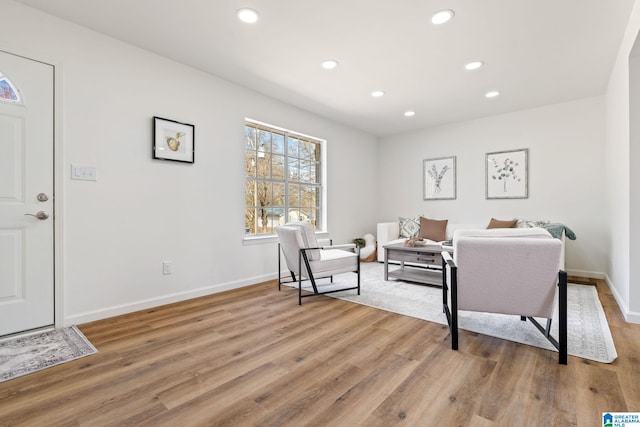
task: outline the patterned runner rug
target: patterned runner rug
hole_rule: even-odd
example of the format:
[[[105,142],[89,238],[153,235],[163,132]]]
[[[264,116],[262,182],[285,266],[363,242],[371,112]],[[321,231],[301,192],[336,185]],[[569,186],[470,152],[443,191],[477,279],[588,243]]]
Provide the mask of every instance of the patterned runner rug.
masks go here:
[[[97,353],[96,349],[76,327],[72,326],[67,328],[49,331],[43,333],[16,338],[0,342],[0,382],[63,363]]]
[[[383,263],[362,263],[361,268],[361,296],[352,291],[338,292],[329,296],[442,324],[448,324],[442,309],[442,288],[427,286],[393,280],[383,281]],[[607,320],[595,287],[569,283],[568,288],[568,354],[604,363],[611,363],[618,357]],[[530,321],[522,322],[518,316],[463,311],[459,313],[459,325],[462,329],[555,351],[557,351]],[[335,276],[333,285],[329,284],[327,279],[322,279],[319,286],[320,290],[355,285],[356,275],[351,272]],[[557,338],[557,322],[552,322],[551,335]]]

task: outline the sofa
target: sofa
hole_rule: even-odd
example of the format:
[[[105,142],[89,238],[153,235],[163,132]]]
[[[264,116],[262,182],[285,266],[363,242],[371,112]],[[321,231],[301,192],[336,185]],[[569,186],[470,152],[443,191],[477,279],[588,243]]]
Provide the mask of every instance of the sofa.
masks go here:
[[[398,221],[377,223],[377,262],[384,262],[385,253],[383,245],[407,242],[412,235],[417,236],[419,232],[420,222],[420,218],[411,218],[399,217]],[[564,269],[565,251],[565,239],[568,231],[570,238],[575,239],[575,236],[571,230],[559,224],[553,224],[548,221],[534,221],[522,219],[516,219],[514,228],[520,228],[541,227],[553,232],[551,234],[558,238],[562,242],[561,259],[561,269]],[[430,243],[441,243],[444,241],[452,241],[455,230],[474,230],[487,229],[490,223],[493,228],[501,228],[502,224],[506,227],[513,221],[500,221],[493,218],[489,221],[484,223],[451,223],[447,222],[443,238],[439,240],[423,239]]]

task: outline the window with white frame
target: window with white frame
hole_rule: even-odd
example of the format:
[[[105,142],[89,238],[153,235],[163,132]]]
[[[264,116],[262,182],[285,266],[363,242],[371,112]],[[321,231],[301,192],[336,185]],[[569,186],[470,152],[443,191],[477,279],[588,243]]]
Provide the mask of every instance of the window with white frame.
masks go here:
[[[279,128],[247,120],[245,124],[245,231],[246,235],[265,235],[274,234],[276,226],[292,221],[308,221],[317,229],[321,229],[322,207],[322,155],[323,141]]]
[[[19,92],[11,81],[0,71],[0,101],[14,103],[22,104]]]

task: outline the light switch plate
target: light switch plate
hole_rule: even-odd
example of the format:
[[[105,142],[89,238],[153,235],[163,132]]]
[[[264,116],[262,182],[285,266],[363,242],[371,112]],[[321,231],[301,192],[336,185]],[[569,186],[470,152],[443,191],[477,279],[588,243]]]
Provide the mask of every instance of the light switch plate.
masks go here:
[[[97,181],[97,170],[95,166],[78,165],[72,164],[71,175],[71,179],[76,180]]]
[[[163,261],[162,265],[163,267],[163,275],[168,275],[172,274],[172,261]]]

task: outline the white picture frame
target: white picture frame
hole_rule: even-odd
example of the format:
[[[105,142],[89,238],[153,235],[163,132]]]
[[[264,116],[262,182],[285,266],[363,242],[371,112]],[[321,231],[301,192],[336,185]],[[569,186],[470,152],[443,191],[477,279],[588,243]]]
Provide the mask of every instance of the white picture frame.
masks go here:
[[[513,199],[528,198],[528,149],[521,149],[486,153],[486,159],[485,163],[486,171],[485,177],[486,199]]]
[[[456,156],[444,157],[423,160],[423,200],[451,200],[456,199]]]

